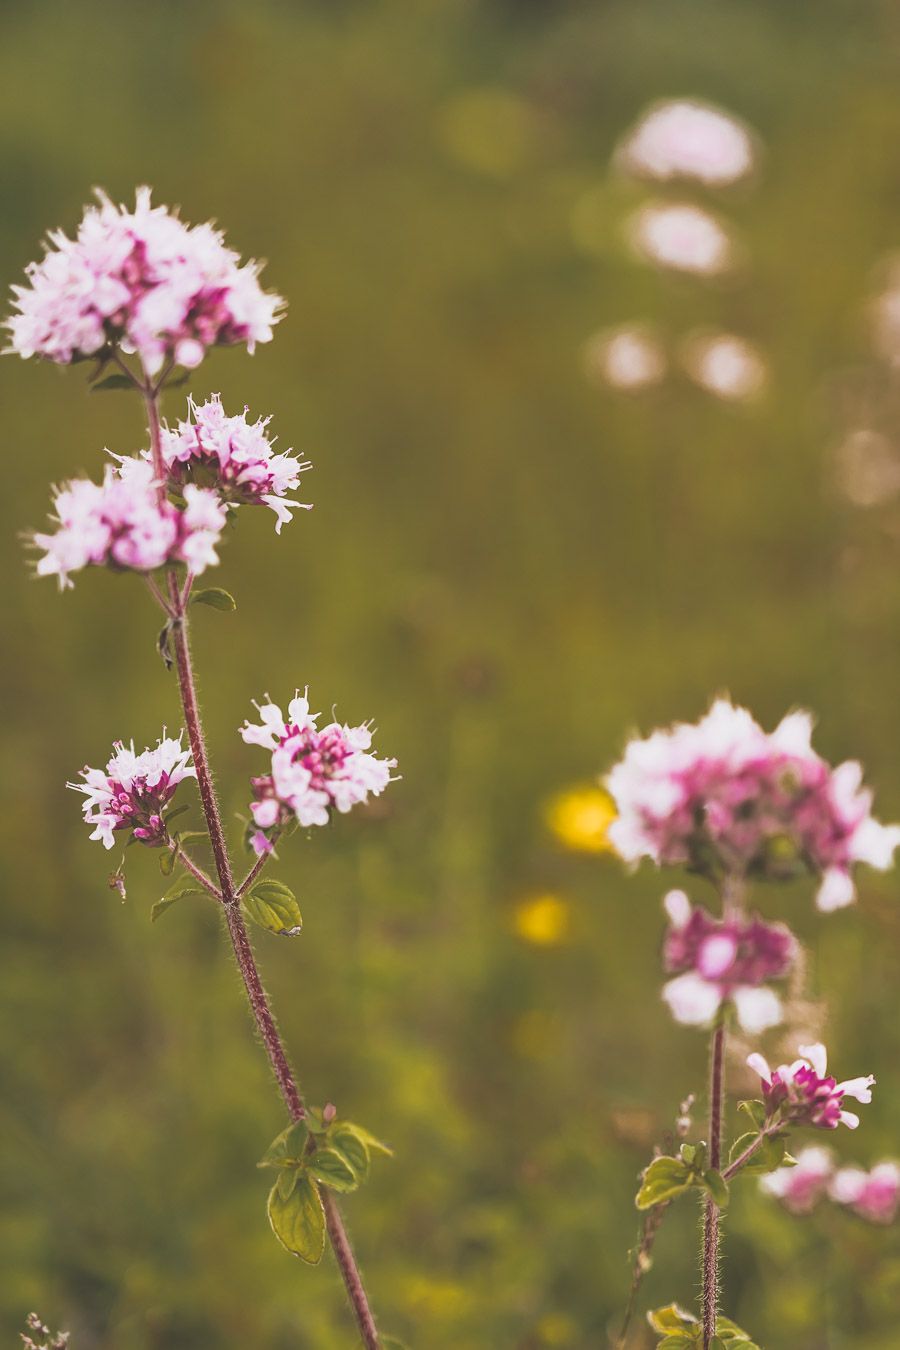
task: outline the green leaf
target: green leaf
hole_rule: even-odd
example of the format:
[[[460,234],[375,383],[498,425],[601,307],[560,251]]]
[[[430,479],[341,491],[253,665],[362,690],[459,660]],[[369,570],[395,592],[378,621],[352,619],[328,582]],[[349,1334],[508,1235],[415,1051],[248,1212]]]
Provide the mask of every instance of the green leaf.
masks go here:
[[[747,1350],[748,1345],[751,1345],[749,1334],[739,1327],[732,1319],[720,1314],[716,1320],[716,1331],[718,1336],[731,1345],[741,1346],[743,1350]]]
[[[689,1165],[693,1164],[696,1153],[696,1146],[688,1143],[683,1143],[680,1148],[680,1155],[683,1161]]]
[[[206,897],[207,892],[193,885],[179,885],[154,903],[151,909],[151,922],[156,922],[158,918],[177,902],[188,895],[198,895]]]
[[[165,815],[165,822],[168,827],[171,822],[191,809],[190,803],[186,803],[167,811]]]
[[[324,1121],[322,1110],[317,1107],[307,1107],[307,1112],[305,1122],[310,1133],[314,1135],[320,1135],[324,1134],[331,1128],[330,1124]]]
[[[644,1173],[642,1184],[636,1197],[636,1206],[641,1210],[648,1209],[672,1199],[689,1188],[692,1183],[692,1171],[681,1159],[664,1156],[653,1160]]]
[[[647,1319],[651,1328],[661,1334],[667,1334],[681,1331],[689,1327],[699,1326],[698,1319],[691,1313],[683,1309],[678,1305],[674,1303],[648,1312]]]
[[[718,1169],[709,1169],[702,1174],[703,1185],[719,1208],[727,1207],[729,1196],[728,1186]]]
[[[783,1166],[791,1166],[796,1165],[796,1161],[785,1151],[787,1142],[784,1136],[777,1135],[767,1137],[757,1154],[752,1160],[750,1166],[756,1171],[763,1173],[771,1172]]]
[[[381,1335],[379,1339],[380,1341],[381,1350],[408,1350],[406,1343],[394,1337]]]
[[[275,1185],[281,1200],[285,1202],[289,1200],[296,1186],[302,1170],[298,1167],[292,1167],[284,1166],[279,1172]]]
[[[713,1336],[709,1342],[709,1350],[729,1350],[724,1340],[718,1336]]]
[[[327,1147],[318,1149],[309,1158],[307,1165],[308,1172],[324,1184],[339,1192],[351,1192],[359,1186],[359,1179],[350,1165],[337,1150]]]
[[[101,392],[115,390],[132,389],[136,386],[133,380],[123,374],[113,374],[90,385],[90,392]]]
[[[759,1137],[758,1132],[754,1131],[744,1133],[736,1139],[731,1146],[729,1153],[729,1164],[733,1164],[750,1145],[754,1143]]]
[[[232,595],[224,589],[218,588],[208,588],[192,592],[189,603],[206,605],[222,612],[228,612],[236,610],[236,603]]]
[[[302,931],[302,916],[293,892],[281,882],[268,880],[256,884],[242,899],[242,904],[247,914],[256,924],[270,932],[284,936],[295,936]]]
[[[309,1133],[303,1120],[291,1124],[274,1139],[256,1166],[260,1168],[277,1167],[292,1167],[305,1162]]]
[[[708,1151],[708,1147],[706,1141],[700,1141],[693,1146],[694,1152],[692,1167],[695,1172],[701,1172],[707,1167]]]
[[[740,1169],[740,1173],[760,1174],[773,1171],[782,1166],[791,1166],[790,1156],[786,1152],[786,1138],[782,1135],[771,1135],[763,1139],[756,1151]],[[741,1136],[732,1146],[729,1159],[732,1163],[758,1138],[758,1134],[751,1132]]]
[[[393,1150],[363,1127],[346,1121],[342,1121],[331,1127],[332,1131],[351,1132],[365,1146],[370,1154],[376,1152],[388,1157],[394,1157]]]
[[[368,1174],[370,1162],[370,1153],[368,1145],[354,1126],[341,1122],[329,1128],[327,1135],[328,1144],[343,1158],[360,1182],[364,1181]]]
[[[165,876],[170,876],[174,869],[176,858],[175,851],[165,851],[160,853],[159,860],[159,864],[160,872]]]
[[[745,1100],[738,1103],[738,1109],[746,1113],[756,1128],[757,1133],[761,1132],[765,1125],[767,1120],[767,1116],[765,1104],[761,1101],[757,1100]]]
[[[287,1199],[282,1199],[277,1182],[270,1192],[267,1207],[269,1220],[276,1237],[287,1250],[309,1264],[318,1264],[323,1254],[325,1241],[325,1219],[321,1198],[316,1185],[304,1172],[298,1172],[294,1187]]]
[[[688,1335],[681,1333],[677,1333],[666,1337],[658,1343],[657,1350],[691,1350],[699,1344],[697,1337]]]

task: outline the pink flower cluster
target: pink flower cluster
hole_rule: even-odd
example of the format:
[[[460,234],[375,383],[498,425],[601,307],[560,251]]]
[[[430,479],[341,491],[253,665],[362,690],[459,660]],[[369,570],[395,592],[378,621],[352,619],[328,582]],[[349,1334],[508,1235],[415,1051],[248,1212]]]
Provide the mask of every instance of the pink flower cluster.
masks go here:
[[[627,222],[626,233],[633,249],[644,259],[661,267],[700,276],[717,276],[728,271],[733,264],[735,255],[734,243],[725,225],[713,214],[689,203],[650,202],[641,207]]]
[[[718,920],[702,907],[693,907],[684,891],[671,891],[664,901],[671,922],[664,942],[663,957],[666,970],[677,976],[663,987],[663,996],[676,1020],[687,1025],[709,1025],[724,1002],[733,1002],[740,1024],[747,1033],[757,1033],[777,1024],[783,1016],[780,998],[764,984],[787,974],[797,953],[797,942],[785,925],[765,923],[760,917],[737,914]]]
[[[196,575],[219,561],[215,549],[227,515],[215,492],[189,484],[184,488],[184,506],[181,510],[160,495],[150,463],[140,459],[121,458],[116,465],[108,465],[100,485],[86,479],[73,480],[55,494],[54,513],[60,527],[53,533],[35,533],[33,542],[45,551],[36,564],[38,575],[58,575],[61,589],[71,584],[70,574],[92,564],[148,572],[172,562],[182,562]]]
[[[900,1203],[900,1164],[890,1160],[880,1162],[869,1171],[854,1165],[837,1168],[830,1149],[814,1146],[797,1153],[795,1165],[781,1168],[760,1178],[760,1187],[763,1192],[778,1199],[792,1214],[808,1215],[826,1195],[834,1202],[851,1208],[861,1217],[872,1223],[889,1224],[895,1219]]]
[[[391,780],[396,759],[379,759],[369,752],[373,738],[368,724],[352,727],[333,722],[320,730],[316,724],[319,714],[310,715],[308,697],[297,695],[291,700],[286,721],[280,708],[270,702],[258,706],[260,724],[245,723],[239,732],[246,743],[260,745],[272,752],[271,774],[251,779],[254,795],[250,810],[258,831],[252,842],[257,853],[269,851],[271,843],[269,832],[280,828],[294,816],[301,826],[327,825],[333,809],[345,814],[356,804],[365,802],[370,794],[379,795]]]
[[[218,394],[199,406],[189,399],[189,419],[178,423],[176,429],[163,428],[161,447],[171,487],[181,493],[190,482],[214,487],[228,504],[262,504],[271,508],[277,517],[276,532],[280,533],[283,523],[291,520],[293,509],[310,507],[285,496],[298,487],[300,473],[312,466],[287,452],[275,453],[266,430],[270,417],[248,422],[246,407],[241,415],[227,416]]]
[[[760,1177],[760,1187],[763,1192],[779,1199],[790,1212],[798,1215],[809,1214],[818,1202],[827,1192],[834,1170],[833,1156],[830,1149],[820,1146],[810,1146],[797,1153],[794,1165],[782,1167]]]
[[[713,106],[691,100],[660,102],[651,106],[624,140],[617,153],[617,160],[629,173],[658,180],[691,179],[709,186],[725,186],[740,180],[753,170],[755,156],[754,140],[748,129],[734,118]]]
[[[225,246],[222,234],[207,223],[191,228],[165,207],[152,207],[150,189],[143,187],[137,190],[135,210],[118,207],[100,192],[98,206],[87,208],[74,240],[59,231],[51,232],[45,257],[27,268],[29,286],[14,286],[16,312],[7,322],[13,351],[26,358],[37,354],[63,364],[96,354],[109,345],[138,355],[148,373],[156,373],[168,359],[190,369],[200,364],[209,346],[244,343],[252,353],[256,343],[269,341],[283,303],[279,296],[261,290],[256,263],[241,264],[237,254]]]
[[[827,1055],[824,1045],[798,1046],[799,1058],[790,1065],[782,1065],[773,1071],[761,1054],[755,1053],[748,1056],[747,1065],[760,1075],[767,1116],[770,1120],[777,1115],[780,1122],[832,1129],[843,1123],[853,1130],[859,1125],[859,1116],[843,1109],[843,1098],[850,1097],[865,1105],[872,1100],[871,1088],[875,1081],[871,1074],[838,1083],[833,1077],[827,1075]]]
[[[863,1218],[875,1223],[886,1224],[893,1222],[900,1204],[900,1165],[893,1161],[883,1161],[868,1171],[856,1166],[850,1166],[837,1170],[828,1189],[830,1196],[836,1202],[850,1207]]]
[[[884,871],[891,866],[900,838],[900,825],[883,826],[871,816],[872,794],[861,786],[862,770],[855,761],[832,768],[811,749],[811,718],[804,712],[790,713],[772,733],[765,733],[746,710],[719,699],[698,724],[681,724],[629,742],[623,758],[607,777],[607,785],[618,806],[619,817],[609,830],[610,841],[627,862],[649,857],[659,864],[681,865],[714,877],[729,873],[780,881],[807,870],[822,877],[816,900],[821,910],[833,910],[851,903],[856,896],[850,869],[860,861]]]
[[[197,777],[191,762],[191,751],[182,746],[181,739],[167,738],[164,733],[157,746],[135,754],[133,742],[127,748],[121,741],[114,744],[114,753],[104,770],[87,767],[82,771],[83,783],[68,783],[68,787],[85,795],[83,810],[86,823],[96,826],[90,838],[101,841],[108,850],[114,846],[114,832],[126,830],[137,840],[151,846],[161,846],[167,837],[164,813],[180,782],[189,777]]]

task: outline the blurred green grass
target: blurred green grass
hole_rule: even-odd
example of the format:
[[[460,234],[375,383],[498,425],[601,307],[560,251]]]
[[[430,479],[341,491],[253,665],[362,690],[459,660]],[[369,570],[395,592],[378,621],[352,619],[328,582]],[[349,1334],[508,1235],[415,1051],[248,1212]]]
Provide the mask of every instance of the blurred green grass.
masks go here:
[[[895,512],[853,513],[830,484],[832,377],[865,359],[859,312],[874,261],[900,238],[898,7],[892,3],[617,0],[613,3],[162,3],[124,8],[34,0],[0,10],[0,251],[4,281],[16,281],[48,226],[73,228],[92,183],[125,200],[143,180],[195,222],[215,215],[240,251],[270,259],[265,280],[291,301],[274,343],[252,359],[221,351],[198,371],[193,390],[274,415],[273,430],[315,462],[302,487],[316,507],[275,540],[267,514],[244,512],[216,578],[237,595],[237,615],[199,614],[194,635],[211,747],[229,819],[244,807],[255,758],[234,733],[254,698],[309,683],[315,706],[378,721],[378,746],[401,761],[384,818],[350,818],[286,849],[279,871],[298,891],[307,924],[298,943],[259,940],[260,960],[305,1089],[390,1140],[398,1154],[346,1208],[381,1323],[419,1349],[601,1347],[626,1298],[634,1176],[686,1090],[703,1090],[703,1039],[672,1027],[657,1000],[661,878],[559,853],[541,823],[547,795],[610,764],[629,729],[696,713],[723,687],[770,723],[795,702],[818,710],[823,753],[863,758],[885,819],[900,815],[896,757],[900,614]],[[184,905],[151,930],[148,910],[160,887],[154,856],[130,852],[127,905],[104,887],[111,860],[89,841],[65,781],[122,735],[144,742],[177,725],[176,689],[153,652],[156,618],[140,587],[119,576],[84,575],[64,598],[26,576],[19,533],[45,519],[50,484],[142,444],[139,411],[125,396],[88,397],[79,371],[0,362],[8,473],[0,541],[5,579],[2,775],[5,897],[0,975],[1,1112],[0,1325],[10,1345],[30,1306],[73,1330],[73,1350],[336,1348],[353,1343],[334,1269],[302,1270],[268,1234],[257,1158],[282,1121],[213,912]],[[667,283],[629,261],[617,234],[626,196],[605,171],[615,140],[649,99],[680,92],[718,99],[757,126],[769,150],[756,193],[728,200],[754,261],[747,279],[722,290]],[[895,1346],[900,1242],[844,1217],[799,1224],[747,1193],[730,1214],[725,1304],[771,1350]],[[811,997],[828,997],[834,1063],[878,1074],[878,1095],[845,1153],[867,1163],[898,1149],[900,1030],[893,1014],[900,963],[895,878],[865,877],[858,911],[818,919],[806,887],[761,896],[764,909],[793,921],[811,950]],[[579,349],[593,330],[634,317],[735,326],[770,352],[774,387],[758,411],[729,410],[676,383],[642,401],[608,397],[583,380]],[[697,1283],[693,1214],[667,1223],[646,1291],[648,1301],[688,1300]],[[568,941],[546,949],[523,944],[511,920],[523,897],[550,890],[569,904]],[[587,198],[597,233],[573,227]]]

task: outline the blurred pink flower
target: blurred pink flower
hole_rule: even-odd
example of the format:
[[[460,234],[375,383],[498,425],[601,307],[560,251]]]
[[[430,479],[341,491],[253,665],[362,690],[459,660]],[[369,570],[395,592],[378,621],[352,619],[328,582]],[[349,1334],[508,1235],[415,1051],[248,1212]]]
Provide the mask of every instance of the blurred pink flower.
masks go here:
[[[838,1170],[831,1181],[829,1192],[833,1200],[850,1207],[862,1217],[874,1223],[889,1224],[895,1219],[900,1201],[900,1165],[893,1161],[883,1161],[872,1168],[870,1173],[859,1167],[851,1166]]]
[[[53,534],[35,533],[33,542],[46,553],[37,562],[37,575],[58,575],[61,589],[71,585],[70,574],[92,564],[148,572],[171,562],[184,562],[195,575],[219,561],[215,550],[227,515],[215,492],[188,484],[184,490],[184,509],[179,509],[159,495],[151,464],[141,459],[119,458],[116,465],[108,465],[100,485],[86,479],[73,480],[55,494],[54,511],[59,527]]]
[[[266,429],[270,418],[247,421],[247,408],[239,415],[227,416],[218,393],[199,406],[189,399],[189,420],[179,422],[175,429],[163,428],[161,446],[171,485],[179,491],[192,481],[214,486],[226,503],[268,505],[276,515],[276,533],[291,518],[293,509],[310,507],[285,496],[298,487],[300,473],[312,466],[288,452],[275,453]]]
[[[861,765],[849,761],[833,769],[811,749],[811,716],[800,711],[787,715],[773,732],[765,733],[748,712],[721,698],[697,724],[681,724],[632,741],[606,781],[620,814],[609,830],[610,842],[627,862],[649,857],[659,864],[680,865],[714,876],[729,874],[780,880],[807,870],[821,877],[817,898],[819,909],[832,910],[851,903],[856,896],[850,869],[858,861],[886,871],[900,842],[900,826],[882,826],[871,814],[872,793],[862,788]]]
[[[767,924],[757,916],[732,915],[720,920],[701,907],[693,907],[684,891],[670,891],[664,903],[671,922],[663,947],[664,968],[677,976],[663,987],[663,996],[676,1020],[687,1025],[709,1025],[724,1002],[733,1002],[740,1025],[747,1033],[757,1033],[777,1024],[782,1018],[782,1003],[774,991],[765,987],[767,981],[786,976],[796,955],[797,943],[790,931],[782,924]]]
[[[763,1192],[780,1200],[789,1211],[798,1215],[809,1214],[827,1190],[834,1171],[833,1155],[829,1149],[821,1146],[810,1146],[797,1153],[795,1165],[782,1167],[760,1177],[760,1187]]]
[[[686,339],[682,346],[682,360],[686,371],[691,380],[712,395],[726,401],[750,401],[762,391],[766,382],[767,368],[762,354],[746,340],[735,335],[726,333],[697,333]]]
[[[287,721],[279,707],[269,702],[259,705],[260,724],[245,723],[239,732],[246,743],[259,745],[272,752],[271,773],[251,780],[255,796],[250,808],[257,829],[264,833],[284,825],[293,815],[302,826],[327,825],[333,809],[346,814],[353,805],[367,801],[368,794],[379,795],[392,779],[391,771],[396,765],[395,759],[380,759],[370,752],[372,737],[368,724],[352,727],[333,722],[320,730],[316,725],[319,714],[310,715],[308,697],[296,695],[289,705]],[[253,845],[257,854],[264,850],[259,840]]]
[[[653,202],[641,207],[628,221],[627,231],[630,242],[639,255],[661,267],[707,276],[721,275],[732,266],[734,259],[734,246],[726,229],[714,215],[692,204]]]
[[[653,329],[646,325],[635,324],[598,333],[588,340],[584,350],[584,363],[587,374],[592,379],[626,391],[637,391],[659,383],[666,374],[667,362],[663,347]]]
[[[778,1114],[779,1119],[787,1123],[833,1129],[842,1123],[855,1130],[859,1123],[859,1116],[842,1108],[845,1095],[867,1105],[872,1099],[871,1087],[875,1082],[874,1076],[868,1075],[838,1083],[833,1077],[827,1075],[827,1055],[824,1045],[817,1043],[798,1047],[799,1058],[790,1065],[782,1065],[773,1071],[761,1054],[755,1053],[746,1058],[748,1066],[760,1075],[767,1114],[770,1118]]]
[[[138,188],[134,211],[115,205],[101,192],[98,206],[87,207],[74,241],[60,231],[51,232],[44,259],[27,267],[28,286],[13,286],[15,312],[6,322],[13,351],[26,358],[36,354],[60,363],[95,354],[108,345],[118,345],[127,353],[137,353],[148,374],[156,373],[168,358],[189,369],[198,366],[210,346],[244,343],[252,353],[256,343],[269,341],[283,305],[281,298],[260,288],[256,263],[241,264],[237,254],[225,246],[222,234],[209,224],[189,227],[165,207],[152,207],[150,188]]]
[[[753,137],[747,128],[735,118],[714,106],[693,100],[658,102],[649,108],[620,144],[615,157],[620,165],[633,175],[659,180],[692,179],[713,187],[729,185],[748,175],[753,168],[756,156]]]
[[[133,742],[128,748],[121,742],[115,742],[113,755],[104,770],[87,767],[81,772],[85,783],[68,783],[67,787],[86,795],[83,811],[85,822],[96,826],[90,838],[101,841],[106,849],[113,848],[115,831],[128,830],[136,840],[152,846],[162,845],[167,839],[164,811],[180,782],[197,774],[191,763],[191,751],[182,746],[181,739],[166,738],[164,734],[156,747],[136,755]]]

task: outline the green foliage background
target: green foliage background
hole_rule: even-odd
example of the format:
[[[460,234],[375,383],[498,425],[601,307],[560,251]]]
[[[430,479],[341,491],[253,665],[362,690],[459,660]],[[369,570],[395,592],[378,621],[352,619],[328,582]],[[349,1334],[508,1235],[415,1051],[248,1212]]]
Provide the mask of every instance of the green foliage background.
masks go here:
[[[687,1090],[703,1091],[704,1038],[673,1026],[658,1001],[661,877],[559,852],[541,824],[547,794],[608,766],[631,728],[701,713],[710,694],[727,688],[769,725],[795,703],[818,710],[823,753],[863,758],[884,818],[898,818],[899,518],[890,506],[861,514],[834,492],[835,375],[867,359],[860,310],[876,259],[900,241],[900,10],[886,0],[608,0],[102,4],[7,0],[0,11],[0,272],[14,282],[49,226],[73,228],[93,183],[124,200],[144,180],[194,222],[215,215],[240,251],[270,259],[265,279],[291,302],[275,341],[253,358],[216,352],[191,386],[275,415],[274,430],[316,464],[302,485],[316,507],[274,539],[269,513],[244,511],[214,580],[236,593],[238,614],[197,613],[194,637],[212,752],[229,820],[244,807],[257,756],[234,735],[253,698],[310,685],[315,706],[378,721],[380,749],[398,755],[403,775],[379,811],[291,841],[279,870],[302,900],[306,929],[294,943],[259,937],[259,957],[306,1090],[390,1140],[398,1154],[345,1209],[383,1326],[421,1350],[604,1346],[626,1297],[635,1176]],[[72,1350],[328,1350],[354,1343],[333,1266],[304,1270],[275,1245],[265,1222],[266,1177],[253,1164],[284,1122],[212,907],[185,902],[151,930],[148,909],[161,890],[154,854],[131,850],[126,905],[104,886],[116,858],[89,842],[65,780],[123,736],[145,743],[179,722],[175,687],[153,651],[158,620],[141,587],[123,576],[84,574],[69,595],[27,578],[19,533],[44,521],[50,483],[99,467],[103,445],[129,453],[143,442],[139,409],[127,395],[87,396],[81,371],[0,362],[5,457],[2,834],[0,1323],[9,1346],[30,1307],[73,1330]],[[744,233],[752,266],[734,287],[666,283],[628,258],[618,228],[632,195],[606,173],[613,143],[650,98],[685,93],[720,100],[756,125],[769,148],[760,187],[724,203]],[[725,1304],[768,1350],[884,1350],[897,1345],[900,1239],[839,1213],[792,1221],[746,1186],[729,1215]],[[896,876],[865,875],[858,909],[822,919],[806,885],[760,895],[763,911],[790,919],[810,948],[808,998],[828,997],[827,1037],[838,1072],[876,1072],[879,1089],[859,1134],[835,1142],[866,1164],[900,1150],[900,920]],[[584,380],[579,350],[594,329],[635,317],[736,327],[770,351],[774,385],[760,409],[736,412],[675,381],[645,401],[607,396]],[[662,1230],[646,1301],[690,1300],[696,1288],[695,1217],[689,1205]],[[524,945],[511,919],[523,897],[550,889],[571,905],[569,940],[550,949]]]

